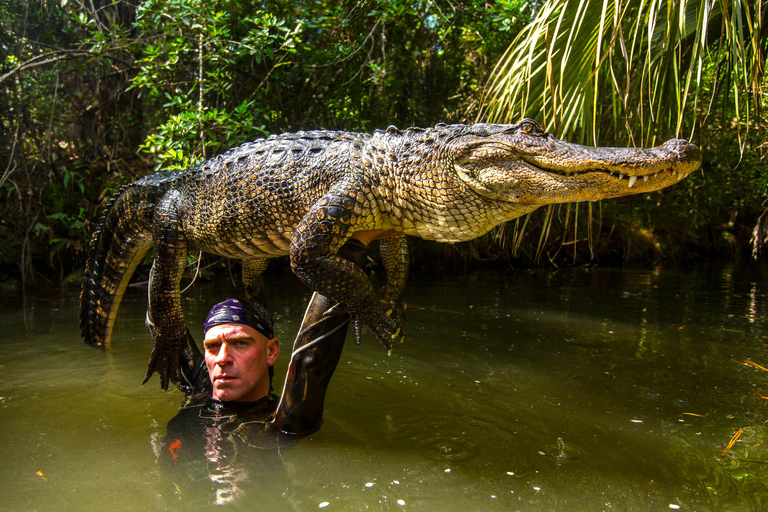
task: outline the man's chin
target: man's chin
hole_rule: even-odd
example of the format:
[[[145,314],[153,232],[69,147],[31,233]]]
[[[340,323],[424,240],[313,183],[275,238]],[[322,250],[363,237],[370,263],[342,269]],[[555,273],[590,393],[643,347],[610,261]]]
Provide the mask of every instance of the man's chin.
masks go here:
[[[242,394],[233,388],[234,383],[225,382],[223,383],[217,383],[214,387],[212,395],[215,399],[222,401],[228,401],[237,400]]]

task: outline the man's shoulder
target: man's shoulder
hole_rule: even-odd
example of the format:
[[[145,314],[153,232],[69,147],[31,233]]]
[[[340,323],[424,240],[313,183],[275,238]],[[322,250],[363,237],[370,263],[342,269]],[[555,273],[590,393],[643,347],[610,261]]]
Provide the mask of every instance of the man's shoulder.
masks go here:
[[[212,399],[212,402],[217,402],[210,405],[219,408],[219,413],[234,416],[244,422],[271,422],[279,403],[279,397],[271,393],[258,401],[250,402],[218,402]]]
[[[197,431],[197,429],[205,426],[210,423],[210,420],[206,419],[202,413],[203,409],[209,406],[210,396],[206,396],[203,392],[189,397],[178,412],[167,424],[167,431],[169,436],[181,436],[192,431]]]
[[[203,391],[205,392],[200,392],[187,396],[185,402],[182,407],[182,409],[196,407],[200,406],[204,406],[213,400],[210,391]]]

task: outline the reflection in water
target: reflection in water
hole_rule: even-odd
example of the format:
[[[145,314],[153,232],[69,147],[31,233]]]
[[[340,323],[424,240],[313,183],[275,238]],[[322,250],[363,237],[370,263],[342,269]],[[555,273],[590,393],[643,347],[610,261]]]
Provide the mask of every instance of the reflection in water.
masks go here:
[[[240,498],[243,492],[241,486],[247,479],[246,467],[236,465],[235,461],[228,459],[237,457],[235,452],[228,455],[221,445],[225,443],[230,444],[229,440],[225,441],[221,431],[215,427],[205,428],[206,450],[205,456],[208,461],[209,478],[217,485],[215,504],[220,505],[233,502]]]
[[[765,271],[729,267],[682,272],[660,269],[637,271],[582,269],[550,271],[484,272],[445,280],[412,278],[406,293],[409,317],[405,343],[396,345],[390,358],[370,336],[360,348],[349,343],[328,392],[324,428],[289,448],[257,448],[214,431],[202,436],[200,456],[175,465],[167,448],[166,425],[177,414],[182,398],[177,392],[159,392],[156,380],[140,387],[150,346],[142,322],[147,299],[141,289],[130,289],[120,313],[111,354],[82,346],[77,328],[77,293],[29,295],[24,306],[18,296],[0,297],[3,349],[0,353],[0,423],[5,441],[0,447],[0,478],[11,491],[0,495],[0,510],[103,508],[105,502],[124,509],[207,510],[217,500],[229,508],[269,510],[315,510],[323,503],[328,510],[630,510],[768,510],[768,428],[768,374],[765,348],[768,299]],[[273,278],[271,285],[281,341],[292,340],[310,293],[287,277]],[[200,325],[209,305],[233,292],[224,284],[198,286],[186,302],[190,325]],[[724,455],[728,441],[740,427],[744,432]],[[278,364],[278,382],[287,362]]]

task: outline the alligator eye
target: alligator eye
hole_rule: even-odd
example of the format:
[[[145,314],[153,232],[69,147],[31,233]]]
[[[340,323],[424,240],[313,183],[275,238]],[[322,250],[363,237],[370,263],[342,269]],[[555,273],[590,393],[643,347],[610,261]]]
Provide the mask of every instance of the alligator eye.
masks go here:
[[[541,134],[543,130],[538,126],[538,124],[533,121],[528,119],[524,119],[519,126],[519,130],[525,133],[534,135],[537,134]]]

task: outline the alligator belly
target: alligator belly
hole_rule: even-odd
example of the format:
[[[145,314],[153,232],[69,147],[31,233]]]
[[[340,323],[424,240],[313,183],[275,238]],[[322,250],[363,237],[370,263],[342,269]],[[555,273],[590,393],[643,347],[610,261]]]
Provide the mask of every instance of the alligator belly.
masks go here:
[[[290,245],[290,236],[276,235],[270,236],[251,238],[246,238],[240,237],[216,240],[192,240],[190,246],[191,250],[199,250],[227,257],[241,259],[260,258],[264,258],[284,256],[288,254]]]

